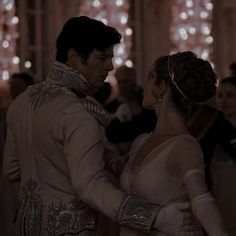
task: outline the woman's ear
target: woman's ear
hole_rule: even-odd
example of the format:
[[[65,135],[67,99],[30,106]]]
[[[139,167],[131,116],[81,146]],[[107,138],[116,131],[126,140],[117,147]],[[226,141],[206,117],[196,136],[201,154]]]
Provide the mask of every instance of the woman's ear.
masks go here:
[[[165,81],[163,79],[162,82],[161,80],[159,84],[158,82],[158,85],[153,86],[151,89],[152,96],[156,98],[157,102],[162,102],[164,95],[165,94],[167,89],[167,85]]]
[[[159,86],[159,94],[162,99],[167,89],[167,85],[166,81],[162,80],[161,79]]]

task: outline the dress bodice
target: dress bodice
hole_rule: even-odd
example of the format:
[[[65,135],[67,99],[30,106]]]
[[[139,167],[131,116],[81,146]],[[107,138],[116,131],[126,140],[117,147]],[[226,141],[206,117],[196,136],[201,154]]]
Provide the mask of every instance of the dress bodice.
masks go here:
[[[132,162],[135,158],[135,156],[139,149],[148,137],[148,135],[144,135],[135,143],[133,147],[131,152],[130,161],[127,165],[121,177],[121,184],[124,189],[128,192],[134,194],[147,198],[152,201],[163,206],[169,202],[173,202],[182,201],[187,199],[186,191],[183,185],[183,180],[169,173],[168,166],[168,162],[170,155],[174,155],[172,151],[177,142],[181,137],[178,136],[173,138],[169,139],[152,150],[145,158],[142,162],[139,167],[131,171]]]
[[[142,161],[136,168],[132,168],[132,164],[140,148],[145,142],[149,136],[149,134],[145,134],[136,139],[133,145],[130,152],[130,159],[123,172],[120,179],[121,185],[125,192],[144,198],[159,205],[163,206],[172,203],[189,201],[187,191],[184,184],[184,177],[176,175],[172,173],[173,167],[170,162],[173,160],[173,155],[175,155],[175,148],[178,143],[182,142],[186,139],[193,139],[193,137],[189,135],[182,135],[171,138],[161,144],[157,146],[150,152],[146,156]],[[196,226],[196,233],[190,235],[198,236],[202,235],[202,233],[199,224],[195,220],[193,215],[193,221]],[[141,235],[139,234],[132,234],[131,231],[128,233],[129,230],[124,229],[121,233],[121,235]],[[154,232],[150,235],[165,235],[165,234]],[[174,158],[178,158],[178,156],[174,156]]]

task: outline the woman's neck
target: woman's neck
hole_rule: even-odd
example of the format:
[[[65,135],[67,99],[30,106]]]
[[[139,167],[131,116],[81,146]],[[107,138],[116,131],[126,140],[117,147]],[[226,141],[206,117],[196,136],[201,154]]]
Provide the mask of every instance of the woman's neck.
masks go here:
[[[169,111],[167,116],[167,112],[166,115],[161,115],[163,114],[158,115],[158,119],[156,127],[154,131],[154,132],[156,135],[165,136],[174,136],[184,134],[189,134],[189,133],[185,119],[179,114],[178,113]]]

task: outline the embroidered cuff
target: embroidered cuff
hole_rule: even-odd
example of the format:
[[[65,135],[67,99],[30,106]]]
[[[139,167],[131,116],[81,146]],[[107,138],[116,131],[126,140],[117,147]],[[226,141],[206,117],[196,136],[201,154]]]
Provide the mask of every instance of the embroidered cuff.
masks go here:
[[[160,208],[159,206],[144,200],[129,196],[124,199],[124,200],[121,206],[117,215],[117,222],[121,225],[140,231],[146,233],[150,233],[151,231],[152,226],[157,216],[158,211],[159,212]]]

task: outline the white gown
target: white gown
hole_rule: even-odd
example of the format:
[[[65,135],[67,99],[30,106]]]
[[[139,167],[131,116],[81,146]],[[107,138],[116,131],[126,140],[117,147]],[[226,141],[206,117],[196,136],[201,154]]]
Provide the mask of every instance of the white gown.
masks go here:
[[[175,155],[174,151],[180,142],[182,145],[186,140],[193,139],[190,135],[185,135],[177,136],[166,141],[153,149],[144,159],[138,167],[134,170],[131,169],[132,163],[135,158],[137,152],[144,142],[148,138],[149,134],[145,134],[136,139],[130,151],[130,160],[128,163],[121,176],[121,186],[127,193],[131,193],[143,198],[147,199],[162,206],[171,203],[188,201],[188,195],[184,185],[183,178],[173,176],[169,170],[169,159]],[[188,235],[195,236],[203,236],[202,229],[192,213],[193,221],[193,231]],[[136,231],[122,227],[120,235],[123,236],[136,236],[147,235]],[[162,236],[168,236],[165,233],[154,231],[149,235]],[[169,236],[189,236],[185,233],[177,232],[175,235],[168,235]]]

